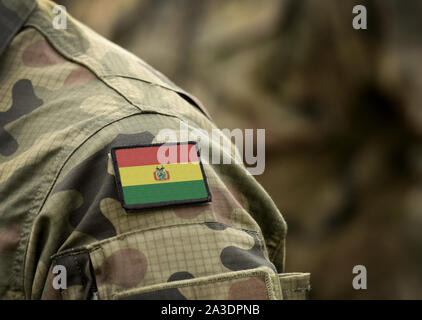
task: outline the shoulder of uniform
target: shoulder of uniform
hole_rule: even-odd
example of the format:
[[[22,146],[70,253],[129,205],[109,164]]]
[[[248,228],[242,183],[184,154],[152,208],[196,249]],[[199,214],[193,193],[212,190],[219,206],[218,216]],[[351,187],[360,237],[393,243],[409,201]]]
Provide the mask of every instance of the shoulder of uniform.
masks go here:
[[[143,82],[151,86],[158,87],[172,91],[199,109],[208,116],[208,114],[206,110],[197,98],[186,92],[177,86],[161,73],[150,66],[141,59],[101,36],[72,17],[68,15],[66,21],[66,28],[58,30],[54,28],[53,22],[57,15],[53,11],[55,4],[46,0],[38,0],[37,7],[27,21],[25,25],[35,28],[41,32],[58,52],[68,59],[84,66],[90,70],[99,78],[105,82],[112,88],[116,89],[122,93],[125,85],[122,79],[126,79]]]
[[[119,76],[138,78],[148,82],[175,89],[179,88],[160,73],[149,66],[139,58],[104,38],[69,15],[67,15],[66,22],[66,26],[62,29],[56,29],[53,24],[57,16],[53,10],[56,4],[52,2],[44,0],[38,0],[38,5],[28,20],[25,25],[34,27],[39,30],[60,53],[69,59],[85,65],[100,77]]]

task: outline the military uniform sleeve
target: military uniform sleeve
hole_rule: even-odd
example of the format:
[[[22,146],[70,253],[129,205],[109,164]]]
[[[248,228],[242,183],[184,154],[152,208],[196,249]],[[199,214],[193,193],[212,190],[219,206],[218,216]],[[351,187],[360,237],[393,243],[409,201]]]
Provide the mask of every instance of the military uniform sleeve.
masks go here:
[[[281,281],[278,275],[283,267],[284,243],[284,222],[268,196],[242,166],[236,164],[228,165],[203,164],[213,199],[210,203],[185,205],[127,212],[118,199],[114,173],[109,154],[112,147],[150,144],[157,142],[157,134],[161,128],[179,129],[179,120],[158,114],[132,116],[114,123],[86,141],[65,164],[35,224],[33,238],[39,238],[44,234],[42,248],[51,254],[50,260],[33,262],[38,264],[33,283],[32,294],[47,299],[276,299],[282,299]],[[268,255],[268,245],[271,249],[272,258]],[[262,222],[262,227],[256,221]]]

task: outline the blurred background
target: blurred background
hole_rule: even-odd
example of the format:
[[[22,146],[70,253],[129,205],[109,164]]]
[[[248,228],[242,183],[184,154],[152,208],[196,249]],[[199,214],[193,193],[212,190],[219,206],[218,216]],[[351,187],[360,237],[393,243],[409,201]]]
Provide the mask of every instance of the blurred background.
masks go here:
[[[66,6],[69,13],[99,33],[139,56],[186,90],[197,96],[207,107],[218,126],[222,128],[266,128],[266,169],[264,174],[256,177],[272,196],[289,224],[287,243],[287,271],[312,272],[312,299],[367,299],[422,298],[422,105],[422,0],[341,0],[77,0],[57,1]],[[368,11],[368,30],[354,30],[352,8],[358,4],[365,5]],[[368,289],[356,291],[352,286],[354,265],[365,265],[368,272]]]

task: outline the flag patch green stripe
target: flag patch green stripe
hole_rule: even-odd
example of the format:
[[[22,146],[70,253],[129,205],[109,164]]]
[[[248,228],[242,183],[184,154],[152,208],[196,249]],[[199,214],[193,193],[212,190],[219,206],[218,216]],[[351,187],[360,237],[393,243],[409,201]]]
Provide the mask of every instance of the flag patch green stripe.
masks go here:
[[[203,180],[192,180],[194,181],[174,182],[175,183],[152,184],[132,186],[123,187],[123,194],[125,203],[129,205],[134,204],[145,204],[169,201],[188,200],[193,199],[206,198],[208,194]]]

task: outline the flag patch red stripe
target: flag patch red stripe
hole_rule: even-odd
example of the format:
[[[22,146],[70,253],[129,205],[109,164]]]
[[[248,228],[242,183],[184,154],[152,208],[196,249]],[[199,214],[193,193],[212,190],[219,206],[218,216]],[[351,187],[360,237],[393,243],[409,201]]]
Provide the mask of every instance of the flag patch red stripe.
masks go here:
[[[165,159],[169,160],[168,163],[174,163],[195,162],[199,161],[196,150],[195,144],[181,144],[179,145],[169,145],[149,147],[141,147],[122,149],[117,149],[116,152],[118,167],[123,167],[140,166],[149,165],[162,164],[159,160],[159,148],[164,148],[165,153],[161,153]]]

